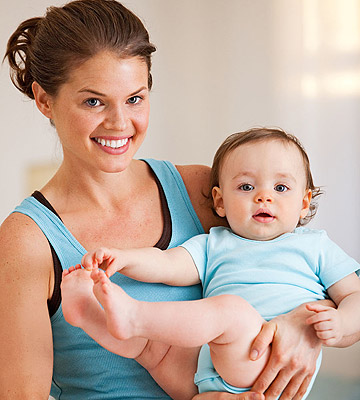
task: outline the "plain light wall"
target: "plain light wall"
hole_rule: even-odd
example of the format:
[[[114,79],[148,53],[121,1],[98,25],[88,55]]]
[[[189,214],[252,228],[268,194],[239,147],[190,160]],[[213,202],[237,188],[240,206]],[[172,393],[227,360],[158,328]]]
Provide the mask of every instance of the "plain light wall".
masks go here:
[[[151,95],[151,119],[147,138],[137,156],[171,160],[177,164],[200,163],[210,165],[216,148],[230,133],[256,126],[279,126],[299,137],[305,146],[310,157],[315,183],[324,189],[318,213],[311,226],[326,229],[332,239],[360,263],[360,209],[358,202],[360,195],[360,71],[360,0],[124,0],[125,4],[140,16],[149,30],[151,39],[158,49],[153,58],[153,71],[154,85]],[[2,124],[0,158],[2,193],[0,200],[0,223],[27,193],[27,170],[33,166],[61,162],[61,150],[54,131],[32,102],[24,98],[12,85],[8,76],[8,67],[5,63],[0,70],[0,112]],[[42,15],[50,2],[46,0],[14,0],[0,3],[0,52],[4,54],[7,39],[21,21],[30,17]],[[336,373],[360,376],[359,345],[344,354],[354,359],[336,365],[331,361],[330,370]],[[64,1],[54,0],[50,4],[61,5]]]

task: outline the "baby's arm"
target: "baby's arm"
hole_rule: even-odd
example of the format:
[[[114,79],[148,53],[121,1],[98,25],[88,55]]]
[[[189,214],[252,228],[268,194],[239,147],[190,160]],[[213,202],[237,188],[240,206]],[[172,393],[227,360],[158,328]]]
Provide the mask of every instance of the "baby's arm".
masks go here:
[[[177,247],[163,251],[157,248],[151,247],[150,248],[130,249],[121,250],[117,249],[100,248],[92,252],[85,254],[82,259],[82,265],[89,270],[99,267],[105,270],[108,277],[118,271],[127,276],[133,279],[146,282],[157,283],[162,283],[174,286],[188,286],[200,283],[199,276],[193,260],[188,251],[181,247]]]
[[[313,325],[317,335],[324,345],[329,346],[344,347],[353,343],[353,340],[349,340],[349,337],[357,337],[360,332],[360,315],[358,311],[360,306],[360,280],[356,274],[352,273],[328,288],[328,294],[338,307],[337,309],[325,306],[315,303],[311,303],[307,305],[308,310],[317,313],[307,319],[307,323]]]

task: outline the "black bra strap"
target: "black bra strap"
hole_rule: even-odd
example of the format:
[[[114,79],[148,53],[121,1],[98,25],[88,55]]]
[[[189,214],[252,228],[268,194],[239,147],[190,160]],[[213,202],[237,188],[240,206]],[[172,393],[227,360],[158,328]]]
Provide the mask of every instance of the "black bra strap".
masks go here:
[[[162,234],[159,240],[154,246],[162,250],[164,250],[168,248],[171,239],[172,233],[172,225],[171,216],[164,190],[157,176],[153,173],[154,178],[156,183],[158,187],[161,204],[162,212],[164,221],[163,230]]]
[[[33,197],[55,214],[58,218],[62,221],[60,217],[56,211],[50,203],[43,195],[40,191],[34,191],[31,196]]]
[[[52,297],[47,301],[48,307],[48,311],[51,318],[55,313],[59,307],[61,303],[61,289],[60,284],[61,286],[62,272],[62,267],[58,256],[50,242],[48,240],[51,251],[53,260],[54,274],[54,289]],[[51,211],[61,220],[61,219],[55,210],[41,192],[35,191],[32,196]]]

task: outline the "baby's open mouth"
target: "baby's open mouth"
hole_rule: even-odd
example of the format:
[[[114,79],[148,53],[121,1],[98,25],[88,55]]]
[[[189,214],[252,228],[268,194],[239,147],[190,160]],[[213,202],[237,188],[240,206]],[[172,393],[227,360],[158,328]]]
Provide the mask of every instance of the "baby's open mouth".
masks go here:
[[[273,216],[268,213],[259,213],[257,214],[255,215],[257,216],[266,218],[264,217],[271,217]]]
[[[270,211],[262,209],[259,209],[253,216],[253,217],[257,222],[266,223],[271,222],[276,219],[275,218]]]

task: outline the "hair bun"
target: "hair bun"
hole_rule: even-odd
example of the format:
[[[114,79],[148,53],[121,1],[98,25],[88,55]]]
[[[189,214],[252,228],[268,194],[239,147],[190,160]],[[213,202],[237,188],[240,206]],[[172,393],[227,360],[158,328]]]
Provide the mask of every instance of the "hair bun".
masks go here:
[[[10,74],[12,82],[19,90],[30,98],[35,99],[32,90],[32,84],[34,81],[31,71],[32,49],[38,28],[43,18],[41,17],[35,17],[22,22],[9,39],[7,45],[7,49],[4,58],[7,58],[10,66]]]

